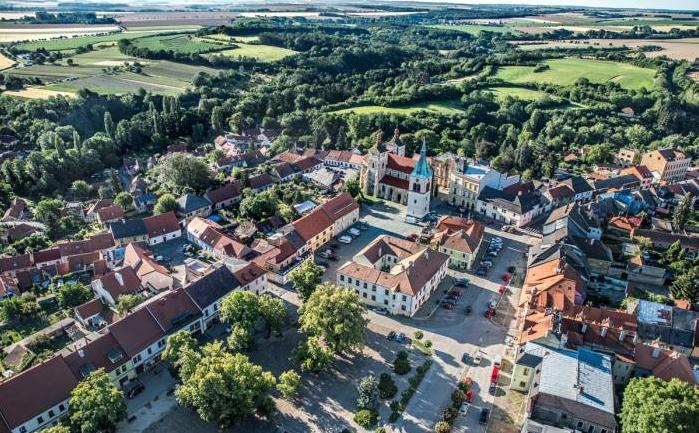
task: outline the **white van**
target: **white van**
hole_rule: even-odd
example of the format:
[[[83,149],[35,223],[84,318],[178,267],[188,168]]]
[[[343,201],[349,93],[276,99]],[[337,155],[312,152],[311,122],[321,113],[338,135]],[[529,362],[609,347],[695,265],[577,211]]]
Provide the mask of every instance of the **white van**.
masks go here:
[[[493,359],[493,363],[494,367],[499,368],[501,367],[502,360],[502,356],[500,354],[496,354]]]

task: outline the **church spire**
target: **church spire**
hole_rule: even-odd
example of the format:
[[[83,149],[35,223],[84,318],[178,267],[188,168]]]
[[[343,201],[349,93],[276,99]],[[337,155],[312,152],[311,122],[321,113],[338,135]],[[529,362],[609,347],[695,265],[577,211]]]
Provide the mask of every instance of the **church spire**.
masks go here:
[[[423,140],[420,155],[420,157],[414,169],[410,175],[413,176],[423,178],[432,178],[432,171],[428,163],[426,153],[426,144],[424,138]]]

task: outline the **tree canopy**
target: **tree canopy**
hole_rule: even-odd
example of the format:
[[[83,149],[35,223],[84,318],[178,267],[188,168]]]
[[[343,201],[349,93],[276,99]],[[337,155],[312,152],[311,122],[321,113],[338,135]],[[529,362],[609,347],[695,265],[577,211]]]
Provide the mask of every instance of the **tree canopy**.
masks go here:
[[[699,431],[699,391],[697,387],[675,379],[668,381],[653,377],[631,379],[624,392],[622,408],[620,417],[623,433],[644,433],[653,432],[676,433],[687,433]]]
[[[116,424],[125,418],[127,413],[122,391],[114,386],[103,369],[99,369],[90,373],[87,378],[78,384],[72,391],[70,402],[70,422],[74,429],[82,433],[102,433],[115,431]]]

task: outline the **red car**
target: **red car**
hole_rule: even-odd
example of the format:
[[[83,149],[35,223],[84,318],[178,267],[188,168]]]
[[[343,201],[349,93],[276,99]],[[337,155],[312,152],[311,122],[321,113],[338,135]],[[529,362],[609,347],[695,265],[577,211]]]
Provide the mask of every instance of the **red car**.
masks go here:
[[[443,308],[450,310],[454,308],[454,305],[449,303],[442,303],[441,306]]]
[[[455,296],[461,296],[461,291],[457,290],[452,290],[448,292],[450,293],[448,294]]]
[[[497,383],[499,375],[499,370],[497,367],[493,367],[491,374],[491,377],[490,382],[493,383]]]
[[[512,276],[508,273],[504,273],[506,274],[503,274],[502,279],[503,281],[508,282],[510,281],[511,277]]]
[[[407,239],[414,242],[419,238],[419,235],[414,233],[408,236]]]
[[[498,290],[500,294],[503,294],[507,289],[506,285],[500,285]]]
[[[488,308],[484,314],[486,318],[490,318],[494,316],[495,314],[495,310],[491,308]]]
[[[473,399],[473,392],[470,388],[466,393],[465,397],[465,401],[469,403],[471,403]]]

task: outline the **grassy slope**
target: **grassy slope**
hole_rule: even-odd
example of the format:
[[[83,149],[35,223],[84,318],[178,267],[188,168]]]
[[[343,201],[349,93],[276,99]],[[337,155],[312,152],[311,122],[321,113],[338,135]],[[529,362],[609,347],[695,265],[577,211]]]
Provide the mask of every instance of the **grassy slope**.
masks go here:
[[[196,53],[207,52],[213,50],[226,49],[227,42],[218,42],[197,37],[187,34],[175,34],[173,35],[154,35],[136,39],[131,42],[137,47],[142,47],[157,51],[159,50],[172,51],[189,54]]]
[[[460,113],[464,110],[459,100],[446,100],[444,101],[436,101],[424,102],[401,107],[384,107],[376,105],[367,105],[338,110],[334,113],[341,114],[353,113],[358,114],[368,114],[380,112],[391,114],[409,115],[421,110],[441,113],[444,114],[455,114]]]
[[[212,55],[220,55],[232,57],[242,56],[245,57],[252,57],[264,62],[273,62],[298,53],[296,51],[290,50],[285,48],[267,45],[256,45],[252,44],[236,43],[238,48],[218,52]]]
[[[655,73],[653,69],[637,67],[629,64],[587,59],[567,58],[549,60],[545,62],[549,65],[551,69],[538,73],[533,73],[533,67],[525,66],[510,66],[499,68],[496,77],[511,83],[540,82],[561,85],[571,85],[578,79],[584,77],[594,82],[616,81],[623,87],[633,89],[644,87],[651,88]]]

